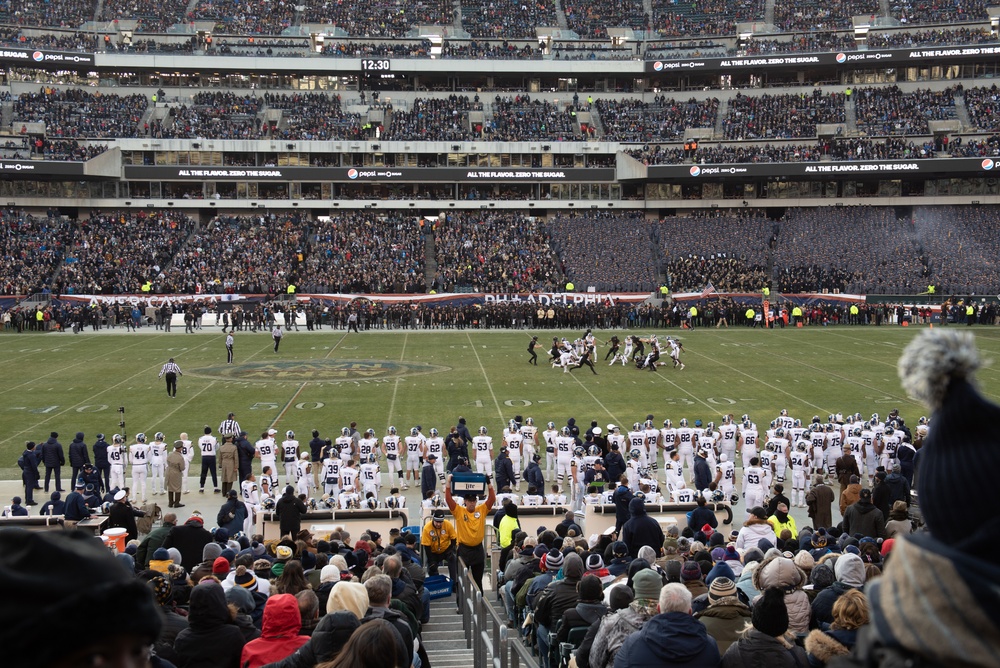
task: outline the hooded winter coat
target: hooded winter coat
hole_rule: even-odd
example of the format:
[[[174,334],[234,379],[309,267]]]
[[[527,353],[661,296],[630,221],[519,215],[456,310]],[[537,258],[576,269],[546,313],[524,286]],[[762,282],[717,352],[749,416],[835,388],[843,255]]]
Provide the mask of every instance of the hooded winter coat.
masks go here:
[[[848,507],[856,503],[860,498],[861,485],[858,483],[853,483],[844,488],[840,497],[840,509],[841,515],[845,514]]]
[[[630,554],[633,558],[637,558],[639,550],[642,546],[649,546],[658,554],[664,542],[664,537],[662,529],[657,521],[647,515],[643,498],[633,498],[629,503],[628,507],[631,517],[622,528],[622,540],[628,546]]]
[[[850,534],[860,534],[865,537],[880,538],[885,538],[885,523],[883,513],[869,501],[861,500],[847,508],[844,514],[842,526],[845,533]]]
[[[261,637],[246,644],[243,648],[240,662],[241,668],[254,668],[285,659],[310,640],[308,636],[300,635],[301,619],[297,598],[289,594],[277,594],[268,599],[264,609]]]
[[[562,571],[565,578],[558,580],[554,580],[539,594],[535,602],[534,618],[537,624],[546,626],[549,630],[554,630],[556,624],[562,617],[565,611],[575,606],[579,600],[577,586],[583,575],[584,569],[582,560],[577,553],[571,553],[566,556]]]
[[[844,593],[852,589],[860,589],[864,586],[866,579],[865,567],[864,563],[858,555],[847,553],[837,558],[834,569],[836,580],[832,585],[822,590],[811,604],[813,625],[817,626],[821,623],[832,623],[833,619],[832,610],[835,602]]]
[[[716,641],[708,633],[704,626],[687,613],[670,612],[657,615],[647,622],[640,631],[627,638],[615,656],[614,668],[660,668],[664,666],[679,667],[687,666],[698,667],[719,665],[720,655]]]
[[[181,631],[176,638],[174,645],[179,668],[238,668],[245,641],[242,633],[232,620],[223,589],[218,583],[210,582],[193,587],[189,603],[188,628]]]
[[[836,657],[849,655],[856,643],[858,630],[825,630],[815,629],[805,638],[805,647],[808,657],[809,665],[814,668],[820,668]]]
[[[566,610],[563,614],[557,637],[557,643],[567,642],[569,638],[569,633],[572,629],[584,627],[588,628],[609,613],[609,609],[605,603],[601,602],[578,602],[575,607]]]
[[[339,611],[328,614],[321,618],[308,643],[304,644],[293,654],[272,666],[272,668],[313,668],[318,664],[331,660],[340,650],[352,634],[360,625],[360,620],[350,611]]]
[[[705,626],[709,635],[715,639],[720,653],[724,654],[730,645],[737,641],[740,635],[751,621],[752,614],[750,608],[744,604],[736,597],[726,597],[711,605],[697,614],[695,618]]]
[[[753,584],[758,591],[763,592],[768,588],[776,587],[786,592],[784,597],[789,619],[789,633],[805,633],[809,631],[811,612],[810,601],[803,588],[809,581],[804,571],[794,564],[792,560],[782,556],[773,556],[764,560],[755,570],[753,576]]]
[[[773,528],[767,520],[751,516],[744,524],[740,530],[736,542],[736,549],[742,550],[757,546],[758,541],[763,537],[770,541],[772,545],[776,544],[776,536]]]
[[[752,627],[735,643],[728,649],[720,664],[720,668],[800,668],[807,665],[807,659],[804,650],[798,646],[760,632]]]

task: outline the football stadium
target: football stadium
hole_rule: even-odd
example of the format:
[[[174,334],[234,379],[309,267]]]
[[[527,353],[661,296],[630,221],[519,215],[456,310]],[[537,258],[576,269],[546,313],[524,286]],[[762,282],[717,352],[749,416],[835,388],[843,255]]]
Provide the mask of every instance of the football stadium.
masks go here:
[[[1000,298],[1000,8],[981,2],[902,0],[616,0],[607,4],[552,0],[412,0],[273,2],[262,0],[0,0],[0,396],[0,581],[17,601],[0,633],[13,665],[274,666],[633,668],[652,666],[995,665],[1000,652],[996,519],[961,501],[995,477]]]

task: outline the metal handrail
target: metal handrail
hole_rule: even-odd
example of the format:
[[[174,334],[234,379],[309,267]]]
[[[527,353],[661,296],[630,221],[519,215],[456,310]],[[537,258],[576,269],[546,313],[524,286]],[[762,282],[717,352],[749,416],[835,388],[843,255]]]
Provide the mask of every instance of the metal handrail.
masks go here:
[[[505,622],[487,601],[472,579],[468,568],[460,556],[458,562],[458,581],[454,585],[458,587],[464,634],[466,641],[466,647],[473,650],[473,668],[538,668],[538,664],[531,655],[531,651],[521,643],[518,635],[510,633]],[[487,665],[487,656],[492,656],[491,666]],[[492,631],[489,629],[492,620]]]

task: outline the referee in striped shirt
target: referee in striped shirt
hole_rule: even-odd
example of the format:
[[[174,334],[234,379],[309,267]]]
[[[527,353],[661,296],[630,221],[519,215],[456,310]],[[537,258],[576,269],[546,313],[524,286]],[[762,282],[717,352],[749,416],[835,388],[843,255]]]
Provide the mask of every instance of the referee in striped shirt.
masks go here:
[[[168,396],[172,398],[176,397],[177,387],[177,377],[183,375],[179,366],[175,363],[174,358],[169,358],[168,362],[164,364],[158,377],[165,377],[166,381],[166,388]]]
[[[241,428],[238,422],[235,418],[235,413],[229,412],[226,420],[222,421],[219,427],[219,433],[223,436],[237,436],[241,433]]]

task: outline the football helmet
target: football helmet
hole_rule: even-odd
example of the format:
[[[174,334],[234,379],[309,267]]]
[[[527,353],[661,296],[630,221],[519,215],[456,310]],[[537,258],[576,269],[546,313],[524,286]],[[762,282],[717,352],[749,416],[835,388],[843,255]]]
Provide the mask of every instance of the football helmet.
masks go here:
[[[725,496],[722,490],[717,489],[712,492],[709,501],[715,503],[719,503],[724,502]]]
[[[728,414],[722,416],[722,424],[727,425],[732,423],[732,416]]]
[[[268,497],[262,500],[261,505],[263,510],[273,511],[275,509],[276,503],[275,499],[271,497]]]
[[[769,425],[770,429],[775,429],[777,425],[777,421],[776,420],[772,420]]]
[[[785,434],[785,429],[780,427],[775,430],[775,436],[778,438],[784,438]]]
[[[290,439],[294,439],[295,435],[293,431],[292,430],[288,430],[287,432],[286,430],[286,438]]]
[[[706,433],[711,436],[711,432],[714,431],[716,425],[715,425],[714,421],[709,421],[706,426]]]
[[[804,442],[798,442],[795,447],[798,452],[806,452],[808,449],[808,445]]]
[[[486,426],[480,426],[477,432],[481,435],[485,435],[489,432],[488,431]]]
[[[595,444],[588,447],[588,454],[591,456],[600,456],[601,452],[601,448]]]
[[[551,430],[555,429],[555,423],[551,421],[547,422],[547,427],[550,431]]]
[[[323,500],[323,505],[330,509],[336,509],[338,506],[338,502],[336,498],[328,495],[324,495]]]
[[[373,510],[377,509],[379,505],[378,499],[373,496],[369,496],[365,501],[365,505],[368,509]]]
[[[925,416],[921,416],[918,420],[918,425],[924,426],[923,425],[928,425],[928,418]]]
[[[135,438],[137,443],[145,443],[146,441],[146,435],[143,433],[138,433]]]
[[[650,429],[654,428],[654,424],[652,420],[646,420],[643,425],[645,429]]]
[[[342,436],[348,437],[351,435],[351,431],[349,427],[342,427],[341,432]]]
[[[812,425],[813,424],[818,424],[822,421],[818,415],[814,415],[811,420]]]
[[[688,420],[685,418],[683,418],[679,421],[680,427],[687,427],[688,425]]]
[[[663,426],[668,429],[672,427],[672,421],[669,419],[665,419],[663,422]]]
[[[416,436],[420,433],[419,432],[416,427],[412,427],[410,431],[410,435],[412,436]]]
[[[527,417],[525,421],[525,425],[528,426],[532,426],[534,425],[534,421],[532,417]]]
[[[159,441],[163,441],[165,437],[165,435],[161,432],[157,432],[154,436],[154,440]]]
[[[788,416],[788,412],[787,409],[781,409],[779,413],[779,416],[784,417]]]
[[[376,435],[374,429],[370,428],[366,430],[365,434],[367,438],[372,438]]]
[[[793,424],[795,428],[800,428],[802,427],[802,423],[801,419],[795,419]]]
[[[827,423],[825,429],[826,433],[832,433],[834,430],[834,425],[831,423]]]
[[[853,429],[852,434],[852,435],[856,437],[860,437],[862,433],[862,429],[857,427]]]
[[[431,428],[430,433],[431,436],[434,437],[438,436],[439,433],[437,429],[435,428]]]
[[[387,431],[389,435],[394,435],[398,432],[396,432],[396,428],[393,426],[389,426]]]
[[[310,510],[317,510],[319,506],[319,501],[315,498],[310,498],[307,505]]]
[[[774,452],[776,448],[775,443],[772,441],[768,441],[765,446],[765,449],[770,452]]]
[[[898,424],[897,420],[894,419],[889,422],[889,426],[894,430],[898,429]]]
[[[641,453],[638,448],[634,448],[630,450],[629,455],[632,460],[639,460],[641,457]]]
[[[828,414],[827,422],[831,423],[835,421],[835,415],[833,414]]]
[[[574,456],[580,458],[578,457],[582,457],[585,455],[585,451],[583,447],[582,446],[578,446],[574,448]]]
[[[750,422],[750,416],[747,414],[742,414],[740,420],[741,418],[741,422]]]
[[[110,502],[103,502],[100,507],[101,514],[109,514],[113,504]]]
[[[750,430],[752,425],[750,421],[745,419],[742,423],[742,425],[743,429],[748,430]]]
[[[730,505],[735,506],[737,505],[740,499],[740,496],[738,492],[733,492],[730,496]]]
[[[395,497],[390,496],[390,497],[386,499],[386,507],[394,509],[399,506],[399,500]]]
[[[640,431],[642,430],[642,426],[640,422],[634,422],[632,428],[634,432]]]
[[[890,425],[888,425],[884,427],[884,431],[883,433],[887,435],[892,435],[894,432],[894,428]]]
[[[511,419],[508,423],[508,430],[512,433],[518,431],[519,431],[517,423],[515,420]]]
[[[871,416],[871,420],[874,422],[878,422],[880,421],[880,417],[878,413],[873,413]]]
[[[123,443],[123,439],[122,435],[118,434],[114,434],[113,437],[113,442],[119,444]]]
[[[564,436],[569,436],[571,432],[570,433],[570,429],[568,426],[564,426],[561,430],[561,435]]]

